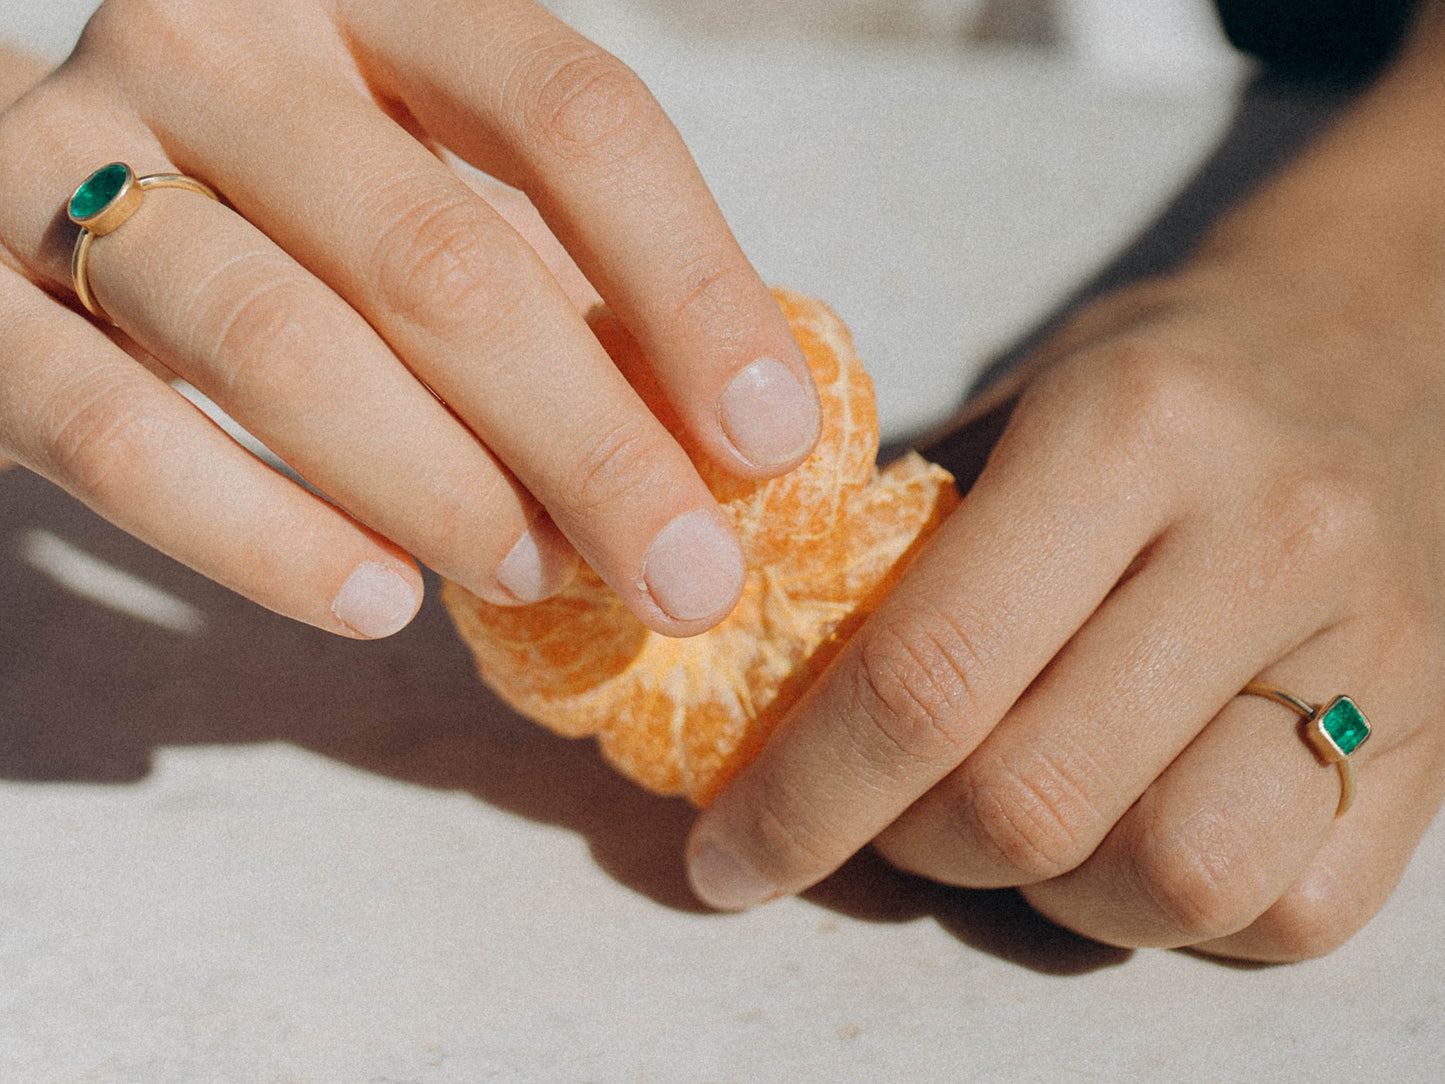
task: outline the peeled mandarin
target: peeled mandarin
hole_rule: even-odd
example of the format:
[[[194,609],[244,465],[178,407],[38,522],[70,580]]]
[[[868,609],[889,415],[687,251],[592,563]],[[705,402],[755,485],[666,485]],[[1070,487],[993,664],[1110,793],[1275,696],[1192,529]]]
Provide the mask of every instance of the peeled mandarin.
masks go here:
[[[780,290],[775,293],[820,390],[821,435],[810,457],[787,475],[764,481],[741,479],[712,464],[685,434],[648,370],[638,346],[616,318],[600,308],[590,318],[593,332],[653,411],[678,437],[738,532],[748,569],[743,595],[731,615],[709,632],[685,639],[669,638],[645,628],[587,567],[568,588],[549,600],[521,607],[494,606],[447,582],[442,597],[484,680],[514,709],[564,736],[596,736],[607,759],[624,774],[655,793],[684,795],[702,807],[756,754],[784,714],[899,578],[913,555],[959,501],[950,473],[912,453],[878,471],[878,423],[873,389],[843,322],[822,302]]]

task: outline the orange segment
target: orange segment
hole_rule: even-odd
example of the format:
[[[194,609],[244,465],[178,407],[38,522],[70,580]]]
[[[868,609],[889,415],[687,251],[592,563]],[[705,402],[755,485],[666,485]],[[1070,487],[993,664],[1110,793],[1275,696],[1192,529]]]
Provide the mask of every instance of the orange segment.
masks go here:
[[[566,736],[597,735],[604,754],[620,771],[654,792],[685,795],[702,806],[754,756],[783,715],[904,571],[912,554],[959,502],[950,474],[912,454],[877,472],[878,423],[872,387],[843,324],[823,303],[783,291],[775,291],[818,385],[824,423],[813,455],[786,476],[761,482],[736,478],[707,461],[684,434],[680,439],[738,531],[749,570],[741,600],[732,614],[710,632],[686,639],[670,639],[645,628],[588,568],[559,596],[525,608],[493,607],[449,582],[442,596],[484,679],[516,710]],[[652,409],[677,434],[680,430],[634,342],[614,317],[601,310],[591,317],[595,334]]]

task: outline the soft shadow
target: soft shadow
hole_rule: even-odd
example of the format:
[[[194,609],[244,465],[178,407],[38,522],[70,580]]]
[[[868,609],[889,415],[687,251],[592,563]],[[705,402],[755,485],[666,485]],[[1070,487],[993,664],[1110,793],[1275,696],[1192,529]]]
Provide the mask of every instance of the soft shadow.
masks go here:
[[[1242,91],[1236,113],[1220,143],[1160,215],[1103,268],[1025,335],[994,358],[982,371],[970,396],[994,385],[1028,358],[1076,311],[1090,301],[1126,285],[1166,274],[1184,264],[1214,223],[1235,204],[1255,190],[1324,131],[1358,91],[1337,85],[1302,81],[1266,71],[1254,77]]]
[[[670,908],[702,912],[686,883],[681,854],[695,812],[685,802],[654,797],[622,778],[603,761],[594,742],[564,740],[514,714],[483,687],[441,607],[430,600],[407,631],[373,644],[344,640],[271,614],[165,558],[101,520],[60,490],[26,471],[0,475],[0,688],[0,779],[126,784],[146,778],[158,748],[283,741],[376,774],[431,788],[460,791],[532,820],[564,827],[587,840],[594,861],[620,883]],[[892,923],[931,918],[972,947],[1044,973],[1074,974],[1121,962],[1128,954],[1078,938],[1034,914],[1014,891],[958,891],[898,872],[866,849],[806,896],[820,906],[861,920]],[[204,613],[207,627],[198,635],[184,635],[104,608],[63,590],[20,558],[19,539],[40,529],[178,597]]]
[[[159,747],[284,741],[373,773],[431,788],[460,791],[529,819],[566,828],[587,839],[594,860],[620,883],[670,908],[703,911],[686,884],[681,853],[695,812],[685,802],[654,797],[619,776],[602,760],[594,742],[564,740],[514,714],[483,686],[441,606],[430,600],[408,630],[388,640],[366,643],[344,640],[271,614],[165,558],[101,520],[61,491],[28,472],[14,470],[0,475],[0,642],[0,778],[126,784],[144,779]],[[821,906],[865,921],[902,922],[931,917],[966,943],[1037,971],[1072,974],[1120,962],[1127,954],[1079,938],[1035,915],[1015,892],[961,892],[897,872],[867,849],[806,896]],[[41,529],[188,602],[205,614],[207,626],[199,636],[183,635],[106,609],[64,590],[19,559],[21,533]]]
[[[985,44],[1035,48],[1057,46],[1060,40],[1057,0],[983,0],[977,5],[943,5],[925,0],[664,0],[641,0],[642,6],[684,35],[727,41],[762,41],[771,43],[792,38],[898,44],[906,46],[953,47]]]
[[[1047,975],[1078,975],[1124,963],[1133,952],[1090,940],[1056,925],[1032,910],[1016,890],[959,890],[903,873],[884,862],[872,849],[863,850],[828,879],[803,894],[810,902],[863,921],[897,923],[929,918],[970,947]]]
[[[1190,956],[1202,962],[1213,964],[1226,969],[1247,972],[1253,972],[1285,967],[1293,965],[1280,962],[1260,961],[1229,957],[1212,954],[1190,947],[1174,950],[1182,954]]]
[[[341,639],[264,611],[147,548],[104,522],[56,488],[23,470],[0,475],[0,777],[16,780],[124,783],[145,778],[158,747],[285,741],[369,771],[433,788],[458,790],[531,819],[566,827],[587,839],[598,863],[621,882],[671,907],[698,909],[681,872],[682,844],[694,814],[684,803],[656,798],[625,781],[603,763],[593,742],[563,740],[517,717],[483,687],[441,607],[430,601],[406,631],[386,641],[363,643]],[[203,612],[208,625],[199,636],[183,635],[119,614],[68,593],[18,558],[20,532],[41,529],[177,596]]]
[[[441,608],[430,602],[408,630],[384,642],[345,641],[265,612],[148,549],[103,522],[56,488],[23,471],[0,472],[0,777],[15,780],[127,783],[146,777],[155,751],[164,746],[285,741],[371,772],[433,788],[458,790],[533,820],[565,827],[586,839],[597,862],[621,883],[671,908],[698,910],[683,876],[680,854],[694,813],[684,803],[652,797],[613,773],[590,742],[565,741],[521,720],[484,690]],[[1184,258],[1209,222],[1315,133],[1339,105],[1340,95],[1263,79],[1245,96],[1234,131],[1158,223],[1059,313],[993,364],[991,378],[1008,371],[1072,308],[1114,285],[1166,270]],[[867,921],[894,922],[932,917],[964,942],[1026,967],[1053,974],[1073,974],[1120,963],[1129,953],[1081,939],[1035,915],[1016,893],[953,890],[897,873],[866,851],[807,896],[821,905]],[[176,595],[205,613],[208,627],[198,636],[181,635],[99,607],[59,588],[17,556],[21,531],[42,529]],[[966,432],[936,446],[936,454],[966,482],[975,477],[1008,417],[1004,403]]]

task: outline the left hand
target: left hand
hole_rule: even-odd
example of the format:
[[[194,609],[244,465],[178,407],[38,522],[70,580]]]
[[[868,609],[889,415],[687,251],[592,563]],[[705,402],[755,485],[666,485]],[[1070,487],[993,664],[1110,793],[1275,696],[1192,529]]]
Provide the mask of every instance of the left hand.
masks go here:
[[[739,908],[808,887],[870,841],[895,865],[939,881],[970,887],[1017,886],[1039,912],[1087,936],[1123,946],[1186,946],[1254,960],[1287,960],[1325,953],[1351,935],[1384,903],[1445,792],[1445,455],[1445,324],[1439,302],[1445,214],[1438,191],[1438,148],[1422,139],[1394,152],[1395,174],[1379,180],[1383,109],[1397,138],[1412,118],[1432,123],[1387,83],[1313,155],[1243,206],[1183,273],[1112,297],[1084,312],[1053,345],[974,487],[895,590],[747,768],[700,819],[689,847],[695,888],[711,904]],[[1376,727],[1358,755],[1359,797],[1339,820],[1340,775],[1310,751],[1290,710],[1240,690],[1259,677],[1314,703],[1349,693]]]

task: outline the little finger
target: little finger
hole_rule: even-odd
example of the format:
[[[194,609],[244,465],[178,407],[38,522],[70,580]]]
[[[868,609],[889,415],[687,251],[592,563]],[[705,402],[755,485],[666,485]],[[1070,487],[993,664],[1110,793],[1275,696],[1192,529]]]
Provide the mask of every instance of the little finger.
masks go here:
[[[421,604],[421,576],[405,554],[252,457],[163,381],[131,359],[95,327],[7,269],[0,269],[0,311],[7,313],[0,345],[7,363],[0,367],[0,451],[66,489],[111,522],[192,568],[272,610],[330,631],[362,639],[388,635],[404,627]]]

